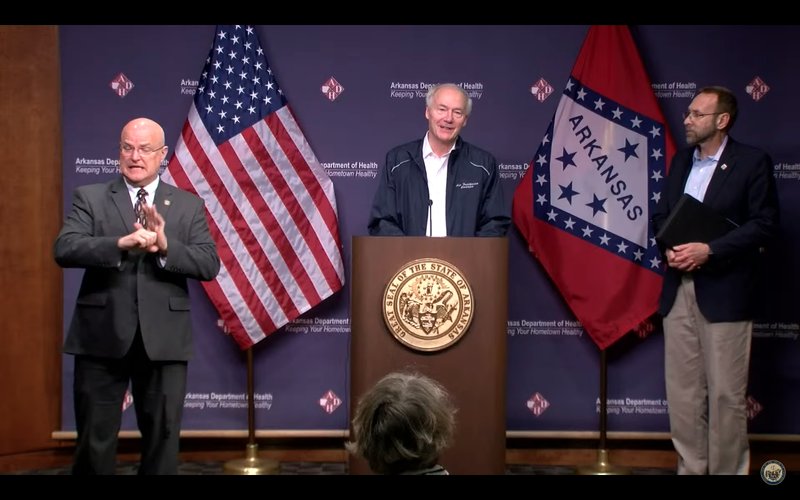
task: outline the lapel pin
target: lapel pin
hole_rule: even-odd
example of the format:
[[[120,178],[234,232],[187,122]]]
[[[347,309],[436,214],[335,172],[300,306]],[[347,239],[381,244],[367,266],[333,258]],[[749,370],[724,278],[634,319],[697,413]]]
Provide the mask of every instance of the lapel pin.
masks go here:
[[[169,206],[170,204],[170,200],[164,200],[164,202],[163,202],[165,206]]]
[[[723,171],[727,169],[727,164],[722,164],[720,167],[721,171],[722,169]]]

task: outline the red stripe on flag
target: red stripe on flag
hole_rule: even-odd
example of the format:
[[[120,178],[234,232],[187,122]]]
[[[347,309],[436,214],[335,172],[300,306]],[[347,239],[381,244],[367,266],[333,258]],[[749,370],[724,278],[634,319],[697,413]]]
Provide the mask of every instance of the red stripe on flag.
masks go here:
[[[230,247],[212,217],[207,217],[209,229],[216,244],[218,253],[222,264],[236,287],[237,295],[243,299],[248,311],[258,323],[262,330],[268,332],[274,331],[275,325],[270,315],[258,298],[256,291],[244,273],[234,251]],[[229,330],[233,333],[237,324],[242,328],[238,315],[229,302],[227,297],[231,294],[232,290],[225,290],[220,285],[219,290],[220,295],[209,295]],[[187,177],[183,168],[178,168],[180,164],[177,157],[173,157],[175,169],[170,162],[170,173],[177,184],[182,185],[191,185],[191,180]],[[196,162],[199,156],[192,155]],[[208,283],[203,282],[203,286],[208,288]]]
[[[339,239],[337,217],[335,212],[317,179],[297,147],[294,139],[285,128],[276,113],[267,117],[265,121],[276,140],[280,145],[317,209],[338,249],[341,245]],[[333,291],[341,288],[342,284],[336,271],[312,227],[309,227],[308,220],[300,209],[296,206],[296,210],[290,210],[289,212],[301,232],[329,286]],[[279,180],[288,192],[288,187],[283,179]]]
[[[337,216],[335,209],[332,207],[318,179],[314,174],[297,147],[296,142],[301,141],[307,146],[306,140],[302,137],[297,137],[291,134],[286,128],[282,121],[268,121],[267,123],[273,134],[282,145],[286,141],[291,141],[291,150],[296,153],[296,157],[290,157],[294,166],[300,166],[303,168],[296,168],[302,182],[303,182],[306,189],[311,195],[324,222],[335,241],[338,247],[340,245]],[[288,105],[286,108],[287,119],[290,119],[296,126],[296,120]]]
[[[254,288],[244,271],[237,255],[244,251],[251,257],[257,270],[280,307],[287,315],[300,314],[259,243],[259,239],[245,222],[235,199],[228,193],[219,174],[201,149],[188,148],[190,153],[194,159],[199,169],[209,181],[209,186],[215,186],[213,193],[229,220],[236,233],[226,236],[236,239],[238,248],[225,257],[220,256],[236,286],[249,292]],[[226,143],[218,146],[218,150],[230,169],[222,175],[229,175],[238,180],[242,173],[242,168],[235,154],[231,153],[230,146]],[[259,300],[259,308],[264,311],[253,314],[260,323],[260,314],[267,314],[271,323],[275,321]],[[227,244],[220,230],[215,238],[218,245]]]
[[[234,313],[230,303],[225,297],[224,292],[218,281],[215,280],[201,283],[210,300],[214,303],[219,314],[225,325],[226,333],[232,336],[237,343],[242,349],[246,349],[263,338],[263,336],[256,338],[251,338],[236,314]]]
[[[280,240],[283,236],[257,187],[253,185],[252,181],[229,142],[218,145],[218,149],[229,170],[221,174],[231,176],[241,188],[246,200],[236,200],[226,192],[225,199],[231,202],[222,206],[232,205],[230,212],[226,209],[227,214],[235,227],[236,233],[246,250],[253,260],[263,279],[267,283],[272,294],[286,315],[292,318],[300,314],[297,307],[261,245],[268,245],[263,229],[270,235],[278,251],[282,254]],[[255,230],[249,226],[242,215],[237,203],[249,202],[252,208],[264,226]],[[215,176],[219,173],[214,171],[211,175]],[[269,216],[261,212],[264,211],[269,212]]]
[[[252,200],[257,212],[274,243],[277,250],[284,260],[292,276],[309,303],[316,303],[321,300],[312,280],[296,252],[293,245],[275,217],[257,191],[257,187],[251,184],[247,189],[259,197],[260,201]],[[298,202],[279,173],[276,165],[253,128],[243,131],[242,136],[255,157],[281,203],[288,213],[301,212]],[[304,218],[305,224],[298,224],[296,216],[292,215],[294,226],[289,228],[290,234],[295,234],[299,233],[304,236],[308,231],[308,221]],[[260,209],[255,205],[259,203]]]
[[[218,227],[212,222],[210,228],[217,244],[218,255],[223,263],[236,263],[230,267],[226,266],[229,275],[238,293],[234,294],[232,290],[222,290],[227,295],[232,295],[237,299],[242,299],[248,311],[263,332],[273,332],[276,328],[274,321],[260,299],[256,290],[242,271],[235,254],[235,250],[228,246],[222,237]],[[225,325],[233,336],[237,338],[246,335],[253,341],[252,337],[245,330],[235,310],[231,309],[232,315],[223,315],[219,308],[218,309]]]
[[[244,223],[235,200],[231,197],[213,165],[206,155],[192,129],[188,124],[183,130],[182,135],[186,149],[196,164],[199,172],[205,177],[216,201],[223,210],[237,232],[228,236],[236,239],[253,259],[261,276],[274,295],[278,289],[284,302],[280,304],[283,310],[297,311],[286,292],[260,248],[254,249],[253,245],[257,246],[256,238],[248,226]],[[257,294],[244,271],[237,255],[241,248],[232,251],[221,231],[213,222],[212,235],[217,245],[220,258],[224,266],[254,317],[263,328],[272,327],[264,331],[273,332],[275,320],[259,300],[254,300]],[[181,180],[176,177],[176,182],[187,183],[191,182],[182,169],[171,169],[170,173],[175,177],[175,172],[180,170]],[[223,151],[222,145],[218,150]]]

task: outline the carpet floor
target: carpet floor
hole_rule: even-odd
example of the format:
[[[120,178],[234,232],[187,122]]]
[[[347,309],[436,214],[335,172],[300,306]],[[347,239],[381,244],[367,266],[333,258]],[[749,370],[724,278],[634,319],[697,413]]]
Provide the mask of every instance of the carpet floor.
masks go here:
[[[348,468],[346,463],[336,462],[281,462],[279,475],[348,475]],[[506,469],[506,475],[573,475],[579,473],[575,467],[559,466],[509,465]],[[183,462],[179,468],[179,475],[225,475],[223,462],[216,461],[196,462]],[[30,470],[7,473],[17,475],[70,475],[70,466],[54,468]],[[653,468],[635,468],[628,471],[634,475],[674,475],[675,471],[671,469]],[[117,475],[135,475],[138,469],[138,462],[123,462],[117,466]]]

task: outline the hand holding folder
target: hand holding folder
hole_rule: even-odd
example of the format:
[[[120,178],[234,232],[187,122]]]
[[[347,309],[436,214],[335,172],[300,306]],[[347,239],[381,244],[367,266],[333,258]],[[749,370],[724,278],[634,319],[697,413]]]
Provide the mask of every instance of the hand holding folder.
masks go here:
[[[708,206],[688,194],[683,194],[655,236],[657,242],[664,248],[670,248],[684,243],[695,242],[707,243],[726,234],[739,225],[714,211]]]

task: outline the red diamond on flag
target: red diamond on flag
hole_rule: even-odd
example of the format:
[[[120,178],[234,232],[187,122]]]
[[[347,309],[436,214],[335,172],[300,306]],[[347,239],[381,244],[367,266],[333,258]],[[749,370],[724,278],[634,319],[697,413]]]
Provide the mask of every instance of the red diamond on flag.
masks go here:
[[[329,390],[320,398],[319,403],[320,405],[326,413],[331,414],[341,405],[342,401],[332,390]]]
[[[757,75],[746,87],[746,92],[752,97],[754,101],[759,101],[771,88]]]
[[[122,73],[120,73],[110,82],[110,86],[115,93],[120,97],[123,98],[133,89],[134,85],[132,81]]]
[[[751,396],[747,396],[746,401],[746,409],[748,420],[752,420],[763,410],[763,406],[754,398]]]
[[[554,89],[544,78],[540,78],[531,86],[530,91],[533,96],[541,103],[542,102],[553,93]]]
[[[321,87],[321,92],[331,101],[335,100],[344,90],[344,88],[333,76],[329,80],[324,83]]]
[[[539,416],[546,411],[550,404],[541,394],[537,392],[528,400],[526,406],[535,416]]]

